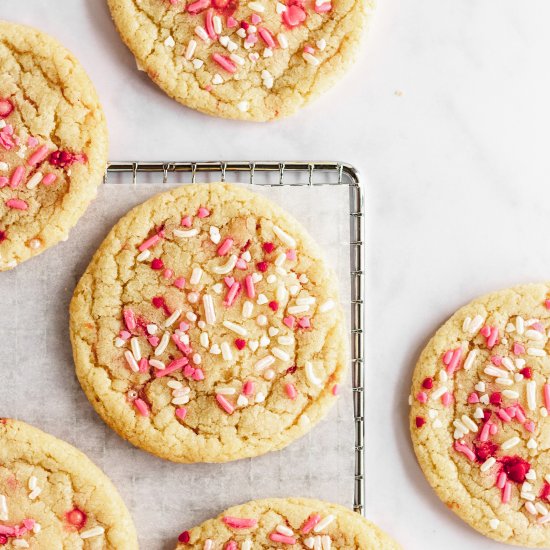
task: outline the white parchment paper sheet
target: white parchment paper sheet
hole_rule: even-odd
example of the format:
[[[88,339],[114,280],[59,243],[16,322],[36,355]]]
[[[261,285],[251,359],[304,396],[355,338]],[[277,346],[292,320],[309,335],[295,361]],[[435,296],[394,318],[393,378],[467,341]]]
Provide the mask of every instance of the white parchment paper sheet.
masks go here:
[[[283,450],[256,458],[220,465],[205,464],[181,465],[162,460],[133,447],[105,426],[89,404],[75,376],[68,330],[68,308],[73,290],[95,251],[114,223],[132,207],[170,186],[145,183],[134,185],[113,183],[101,186],[98,197],[71,233],[69,239],[11,271],[0,274],[0,362],[2,373],[0,388],[0,416],[19,418],[71,443],[87,454],[115,483],[131,512],[139,534],[141,548],[148,550],[172,550],[179,533],[235,504],[252,499],[274,496],[309,496],[352,506],[354,482],[354,432],[351,387],[351,369],[340,399],[327,418],[306,436]],[[349,220],[348,187],[289,187],[275,188],[255,186],[255,190],[282,205],[307,227],[324,249],[327,259],[337,273],[341,288],[341,298],[349,316]]]

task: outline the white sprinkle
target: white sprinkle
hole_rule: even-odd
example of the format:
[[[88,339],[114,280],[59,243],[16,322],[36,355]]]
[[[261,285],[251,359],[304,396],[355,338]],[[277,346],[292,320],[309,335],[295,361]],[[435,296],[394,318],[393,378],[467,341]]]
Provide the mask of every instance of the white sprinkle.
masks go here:
[[[448,380],[448,375],[445,369],[441,369],[438,376],[440,381],[443,383],[447,382]]]
[[[245,328],[237,324],[230,321],[223,321],[223,326],[241,336],[247,336],[248,332]]]
[[[29,497],[27,497],[31,500],[34,500],[41,494],[42,490],[40,487],[35,487],[29,495]]]
[[[442,423],[439,419],[435,419],[432,425],[433,427],[437,429],[442,427]]]
[[[489,521],[489,525],[492,530],[496,530],[498,527],[501,521],[496,518],[494,518]]]
[[[174,405],[183,405],[187,404],[190,400],[189,396],[187,395],[183,395],[181,396],[177,396],[172,399],[171,403]]]
[[[312,550],[314,549],[315,539],[314,537],[309,537],[304,540],[304,542],[305,546],[309,549]]]
[[[170,338],[170,334],[169,332],[165,332],[162,337],[159,343],[154,352],[155,357],[156,356],[160,356],[165,350],[168,345]]]
[[[503,450],[508,450],[514,447],[520,443],[520,438],[516,436],[513,437],[503,442],[501,446]]]
[[[198,267],[194,267],[192,271],[192,274],[190,278],[190,284],[195,285],[199,283],[203,273],[202,269]]]
[[[189,321],[194,322],[197,320],[197,316],[193,311],[189,311],[188,313],[187,311],[186,317]],[[191,299],[190,301],[192,301]],[[189,299],[189,296],[188,297]]]
[[[41,172],[37,172],[28,180],[27,185],[26,184],[27,189],[33,189],[39,184],[43,177],[43,175]]]
[[[190,238],[196,236],[199,232],[197,228],[193,228],[188,230],[183,230],[177,229],[173,231],[174,236],[178,237],[179,238]]]
[[[22,539],[14,539],[12,543],[14,547],[23,548],[30,548],[30,546],[28,542],[26,540]]]
[[[149,249],[145,250],[138,255],[136,259],[137,261],[142,262],[146,260],[150,257],[151,253]]]
[[[305,297],[299,298],[296,299],[296,304],[299,305],[312,305],[316,301],[315,297],[309,296]]]
[[[262,293],[258,295],[257,302],[258,305],[263,305],[269,302],[266,296]]]
[[[283,350],[280,349],[280,348],[274,347],[270,350],[274,356],[282,361],[286,361],[285,362],[290,360],[290,355]]]
[[[176,309],[168,318],[164,323],[164,327],[167,328],[171,326],[181,315],[182,311],[180,309]]]
[[[222,84],[224,81],[222,77],[219,73],[217,73],[213,76],[212,80],[212,84],[217,85]]]
[[[276,531],[281,534],[291,537],[294,533],[290,528],[284,525],[279,525],[276,527]]]
[[[508,357],[504,357],[502,360],[502,365],[507,369],[512,372],[515,370],[515,366],[512,360]]]
[[[325,49],[327,44],[325,39],[322,38],[316,42],[316,44],[319,50],[322,51]]]
[[[244,65],[245,61],[246,60],[242,57],[234,53],[229,56],[232,61],[238,65]]]
[[[228,273],[233,270],[236,264],[237,260],[237,256],[233,254],[229,258],[226,263],[220,266],[215,266],[212,268],[212,272],[219,274],[224,275]]]
[[[9,164],[5,162],[0,162],[0,171],[7,171],[9,168]]]
[[[322,550],[331,550],[332,544],[331,538],[327,535],[323,535],[321,539],[321,542]]]
[[[306,374],[308,379],[313,385],[320,386],[322,385],[322,381],[315,373],[313,368],[313,364],[311,362],[307,361],[305,365]]]
[[[203,41],[207,43],[209,43],[210,42],[208,34],[204,28],[205,27],[200,26],[196,26],[194,30],[196,35]]]
[[[502,395],[507,398],[513,399],[517,399],[519,397],[519,393],[517,391],[509,390],[503,390]]]
[[[530,503],[529,501],[525,503],[525,507],[529,513],[533,515],[537,515],[537,511],[535,506],[531,501]]]
[[[537,478],[537,476],[535,471],[532,467],[525,475],[526,479],[528,479],[532,481],[535,481]]]
[[[237,405],[241,407],[247,406],[249,402],[247,397],[241,394],[241,395],[238,396],[237,401]]]
[[[513,385],[513,381],[512,380],[508,378],[503,378],[499,377],[495,379],[495,381],[496,383],[503,386],[509,386]]]
[[[192,359],[194,364],[199,365],[201,364],[202,360],[202,358],[200,354],[199,353],[195,353]]]
[[[484,417],[484,413],[482,408],[481,407],[477,407],[474,413],[474,418],[479,419],[483,419]]]
[[[536,509],[540,514],[544,516],[548,514],[548,509],[540,502],[539,502],[535,504]]]
[[[7,521],[9,518],[9,516],[6,497],[4,495],[0,494],[0,520],[3,521]]]
[[[329,299],[325,302],[319,306],[319,313],[323,313],[327,312],[331,310],[335,307],[335,303],[334,301]]]
[[[221,353],[221,350],[218,344],[216,343],[211,346],[210,351],[211,354],[218,355]]]
[[[267,325],[267,317],[264,315],[258,315],[257,320],[256,318],[257,323],[259,326],[263,326]]]
[[[453,426],[455,426],[459,431],[465,435],[469,433],[469,429],[467,427],[461,420],[457,419],[456,418],[453,422]]]
[[[546,351],[543,349],[531,347],[530,347],[528,348],[527,349],[527,354],[531,356],[542,357],[546,356]]]
[[[222,283],[217,283],[212,286],[212,290],[217,294],[221,294],[223,290],[223,286]]]
[[[251,540],[250,539],[246,539],[241,545],[241,550],[252,550],[252,546],[253,544]]]
[[[261,347],[265,347],[269,346],[270,342],[270,340],[266,335],[262,335],[259,343]]]
[[[314,56],[308,52],[304,52],[302,55],[303,58],[308,64],[316,66],[320,63],[318,59]]]
[[[522,335],[524,332],[524,327],[525,325],[524,320],[521,316],[517,316],[516,319],[516,330],[518,334]]]
[[[175,46],[175,42],[173,37],[171,36],[169,36],[165,39],[164,44],[165,46],[169,48],[173,48]]]
[[[280,33],[277,36],[277,40],[279,44],[282,49],[287,49],[288,47],[288,41],[285,35],[286,34]]]
[[[237,105],[238,110],[242,112],[247,112],[249,109],[249,105],[248,101],[244,101],[244,100],[240,102]]]
[[[482,472],[486,472],[487,471],[496,463],[496,459],[493,457],[489,457],[480,467],[480,471]]]
[[[142,356],[138,338],[136,337],[132,337],[130,341],[133,355],[136,361],[140,360]]]
[[[200,336],[200,343],[202,346],[203,347],[207,349],[209,345],[209,337],[208,333],[204,332],[202,332]]]
[[[148,324],[146,327],[147,331],[149,335],[154,335],[156,334],[158,330],[158,326],[155,324]]]
[[[275,358],[271,355],[267,355],[261,359],[255,364],[255,368],[256,372],[260,372],[270,366],[275,362]]]
[[[263,279],[263,275],[261,273],[255,272],[252,275],[252,279],[254,283],[258,283],[259,282]]]
[[[198,59],[193,59],[192,63],[195,69],[200,69],[204,64],[204,62],[202,60]]]
[[[292,315],[302,313],[309,311],[310,307],[309,305],[296,305],[288,307],[288,313]]]
[[[280,14],[284,13],[287,9],[286,5],[281,3],[282,2],[276,2],[276,13],[280,15]]]
[[[485,320],[481,315],[476,315],[472,320],[467,331],[472,334],[476,334],[483,324]]]
[[[275,336],[279,333],[279,329],[278,329],[275,327],[269,327],[268,333],[270,337],[274,337]]]
[[[484,373],[491,376],[496,377],[500,377],[504,378],[508,377],[508,373],[506,370],[498,368],[492,365],[488,365],[484,370]]]
[[[224,395],[234,395],[236,392],[235,388],[227,387],[216,388],[216,393],[218,393]]]
[[[433,392],[432,393],[431,398],[432,400],[436,400],[442,397],[448,390],[446,386],[441,386]]]
[[[259,344],[258,341],[254,340],[249,340],[248,345],[250,349],[254,352],[258,349]]]
[[[528,408],[531,410],[535,410],[537,406],[537,402],[536,395],[537,384],[535,380],[531,380],[527,382],[526,387],[527,398]]]
[[[122,338],[118,337],[116,337],[114,343],[115,347],[119,348],[124,346],[127,343]]]
[[[277,288],[276,295],[277,301],[282,304],[286,302],[287,298],[287,292],[285,287],[283,284],[279,284]]]
[[[213,226],[211,226],[209,230],[210,239],[214,244],[218,244],[221,240],[221,236],[217,227]]]
[[[466,415],[464,413],[461,418],[463,423],[464,423],[467,428],[474,433],[478,431],[478,427],[476,423],[470,418]]]
[[[139,372],[139,367],[131,351],[127,350],[124,353],[125,358],[130,368],[133,372]]]
[[[83,539],[86,539],[98,536],[104,534],[104,528],[100,526],[97,526],[80,533],[80,537]]]
[[[481,381],[474,386],[474,387],[476,390],[483,393],[486,389],[485,383]]]
[[[237,35],[242,38],[246,38],[247,34],[245,29],[243,28],[239,28],[236,32]]]
[[[248,6],[250,9],[259,13],[263,13],[265,11],[265,7],[259,2],[255,1],[248,3]]]
[[[256,403],[260,403],[264,401],[265,401],[265,396],[262,392],[258,392],[256,395],[255,400]]]
[[[233,355],[230,347],[228,343],[224,341],[221,345],[221,351],[223,359],[227,361],[231,361],[233,359]]]
[[[188,44],[187,49],[186,47],[185,57],[188,61],[192,59],[195,52],[197,46],[197,42],[193,39],[191,39]]]
[[[540,332],[536,330],[530,329],[525,332],[525,335],[528,339],[533,340],[539,341],[544,339],[544,335]]]
[[[295,239],[288,234],[279,227],[275,225],[273,227],[273,231],[276,235],[283,243],[292,248],[296,248],[296,243]]]
[[[545,407],[541,407],[540,411],[539,411],[541,416],[546,418],[548,415],[548,411]]]
[[[487,405],[488,405],[490,400],[488,394],[485,394],[480,397],[480,403]]]
[[[242,314],[244,318],[249,318],[252,316],[253,310],[253,303],[247,300],[243,303]]]
[[[219,15],[215,15],[213,18],[213,23],[214,31],[217,35],[221,34],[222,30],[222,23],[221,19]]]
[[[313,530],[315,533],[319,533],[327,527],[334,521],[335,517],[335,516],[331,514],[327,516],[316,525]]]
[[[279,345],[288,346],[292,345],[294,342],[294,338],[291,336],[279,336],[277,340]]]
[[[183,384],[179,381],[172,379],[170,379],[167,383],[168,387],[169,387],[173,389],[179,389],[183,388]]]
[[[212,325],[216,324],[216,317],[214,305],[212,297],[207,294],[203,294],[203,304],[205,312],[206,323]]]

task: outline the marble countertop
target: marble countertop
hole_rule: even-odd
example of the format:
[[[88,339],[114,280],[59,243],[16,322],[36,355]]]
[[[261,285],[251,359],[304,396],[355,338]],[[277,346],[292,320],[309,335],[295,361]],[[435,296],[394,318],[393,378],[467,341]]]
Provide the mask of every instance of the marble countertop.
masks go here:
[[[548,66],[550,3],[542,0],[520,3],[509,0],[422,0],[382,0],[358,63],[344,80],[318,101],[290,119],[268,124],[242,123],[211,118],[183,108],[163,94],[136,67],[132,56],[117,37],[104,0],[0,0],[0,17],[37,26],[57,37],[77,55],[95,82],[107,114],[111,139],[110,159],[336,159],[353,163],[361,170],[366,184],[368,297],[367,332],[368,375],[367,472],[367,514],[410,550],[434,548],[505,548],[473,532],[442,505],[424,480],[411,450],[406,417],[410,375],[416,358],[432,332],[457,308],[479,294],[518,283],[550,279],[546,240],[550,217],[550,197],[548,151],[550,120],[550,74]]]

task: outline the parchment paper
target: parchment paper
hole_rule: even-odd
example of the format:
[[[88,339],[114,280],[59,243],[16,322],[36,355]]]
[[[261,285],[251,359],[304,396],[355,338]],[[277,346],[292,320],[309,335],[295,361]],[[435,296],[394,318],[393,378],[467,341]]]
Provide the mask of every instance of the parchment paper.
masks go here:
[[[351,507],[353,503],[354,473],[354,432],[351,387],[351,368],[340,399],[327,418],[307,435],[282,451],[222,465],[199,464],[181,465],[162,460],[133,447],[105,426],[89,404],[75,376],[68,330],[68,307],[73,290],[94,252],[115,222],[133,206],[172,185],[141,183],[137,185],[109,183],[101,186],[96,200],[70,234],[69,239],[11,271],[0,274],[0,363],[2,371],[0,386],[0,416],[19,418],[71,443],[87,454],[112,480],[119,490],[131,512],[139,534],[141,548],[145,550],[173,550],[177,536],[181,531],[218,514],[227,507],[252,499],[274,496],[305,496],[324,499]],[[347,186],[323,187],[288,187],[275,188],[255,186],[255,190],[282,205],[307,227],[324,249],[328,261],[336,271],[340,282],[341,298],[349,317],[349,214]]]

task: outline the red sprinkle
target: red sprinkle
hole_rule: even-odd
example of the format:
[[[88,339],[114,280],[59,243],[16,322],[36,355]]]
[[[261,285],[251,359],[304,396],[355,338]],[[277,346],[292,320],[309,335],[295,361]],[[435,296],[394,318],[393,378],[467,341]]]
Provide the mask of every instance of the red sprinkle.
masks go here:
[[[422,383],[423,388],[428,389],[432,389],[433,385],[433,379],[430,377],[427,378],[426,377]]]
[[[235,342],[234,342],[237,349],[240,350],[244,349],[246,345],[246,341],[243,339],[236,339]]]
[[[268,305],[269,305],[269,308],[275,312],[278,310],[279,306],[278,302],[276,301],[270,301]]]
[[[525,378],[530,379],[532,378],[532,370],[530,367],[526,367],[522,369],[521,368],[520,372]]]
[[[7,235],[5,231],[0,231],[0,243],[4,241],[5,239],[6,241]]]
[[[501,403],[501,393],[499,392],[493,392],[490,397],[490,400],[491,404],[498,405]]]
[[[156,258],[152,260],[151,264],[151,268],[154,270],[160,270],[164,268],[164,264],[162,259],[160,258]]]
[[[415,419],[415,423],[417,428],[421,428],[426,422],[426,421],[423,417],[419,416],[418,415]]]
[[[272,253],[275,249],[276,248],[274,244],[270,242],[264,242],[262,246],[263,250],[267,253]]]
[[[190,535],[189,531],[185,531],[181,533],[178,538],[178,542],[187,543],[189,543],[190,539]]]
[[[67,512],[66,516],[67,522],[76,527],[78,530],[82,529],[85,525],[87,521],[87,517],[85,513],[81,510],[77,508],[75,508],[69,512]]]
[[[268,268],[268,263],[264,261],[257,263],[257,267],[260,272],[266,272]]]
[[[530,469],[530,464],[522,458],[518,456],[508,456],[500,459],[503,465],[503,469],[506,474],[508,478],[517,483],[522,483],[526,480],[525,476]]]
[[[82,154],[76,154],[66,151],[56,151],[51,153],[49,157],[49,163],[60,168],[64,168],[70,166],[76,162],[87,162],[87,157]]]

